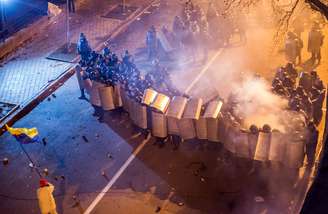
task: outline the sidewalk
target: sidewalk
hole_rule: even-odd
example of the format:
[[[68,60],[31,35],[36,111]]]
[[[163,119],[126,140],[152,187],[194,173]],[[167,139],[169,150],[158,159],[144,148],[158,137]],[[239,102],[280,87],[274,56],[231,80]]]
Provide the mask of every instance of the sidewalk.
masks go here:
[[[48,55],[66,42],[65,10],[56,19],[56,21],[51,23],[49,20],[49,25],[44,31],[39,33],[30,43],[19,49],[10,57],[8,61],[3,62],[0,68],[0,102],[18,105],[23,105],[32,100],[38,94],[64,73],[71,68],[73,64],[45,59]],[[124,24],[127,20],[120,20],[105,18],[101,17],[122,1],[84,0],[78,3],[77,14],[71,14],[70,20],[71,32],[71,42],[76,42],[80,32],[84,32],[88,39],[91,47],[95,48],[107,40],[110,35],[117,30],[120,25]],[[151,1],[147,0],[138,5],[141,8]],[[133,1],[127,1],[127,3],[133,5]]]

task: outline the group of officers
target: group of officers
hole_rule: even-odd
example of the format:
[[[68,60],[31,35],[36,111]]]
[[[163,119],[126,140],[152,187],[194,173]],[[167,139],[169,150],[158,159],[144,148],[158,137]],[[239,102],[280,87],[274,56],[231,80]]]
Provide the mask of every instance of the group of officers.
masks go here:
[[[138,70],[130,54],[127,50],[120,58],[106,46],[100,54],[91,50],[84,35],[81,33],[78,49],[82,59],[76,69],[81,91],[81,98],[85,98],[85,89],[90,96],[90,102],[95,110],[94,116],[98,116],[102,122],[105,111],[123,108],[128,113],[136,128],[146,137],[151,133],[160,147],[164,146],[166,142],[171,142],[176,150],[181,142],[187,140],[197,138],[205,142],[221,142],[224,148],[224,156],[229,159],[235,157],[263,162],[270,161],[283,162],[286,157],[289,161],[288,167],[298,168],[303,165],[304,156],[306,153],[309,165],[313,164],[316,144],[318,133],[315,126],[321,121],[321,115],[315,110],[309,110],[305,98],[312,98],[313,108],[321,109],[325,90],[321,81],[315,72],[308,73],[303,72],[300,78],[298,86],[296,88],[297,72],[291,64],[279,69],[273,82],[273,91],[283,96],[289,96],[291,110],[299,111],[304,110],[308,123],[296,127],[291,127],[293,134],[302,134],[304,130],[307,136],[288,138],[289,133],[285,134],[273,129],[268,124],[261,127],[253,125],[248,129],[244,129],[242,120],[233,114],[230,107],[231,103],[225,101],[219,97],[215,97],[207,103],[203,103],[201,99],[191,98],[183,94],[171,87],[168,72],[155,59],[152,71],[144,74]],[[180,125],[176,127],[179,131],[170,133],[170,127],[169,118],[165,112],[173,103],[180,104],[184,103],[184,109],[179,117],[175,118],[174,122]],[[149,103],[145,103],[145,91],[156,91],[156,97],[161,97],[168,105],[159,111]],[[192,118],[183,118],[184,112],[191,105],[202,107],[200,111],[194,110],[199,115]],[[164,133],[157,133],[154,129],[162,129]],[[182,133],[180,129],[185,129],[188,133]],[[158,102],[160,109],[164,102]],[[211,115],[207,118],[208,111],[212,111]],[[300,103],[295,105],[295,99]],[[108,103],[106,96],[110,98]],[[284,150],[289,151],[285,154]]]
[[[302,23],[297,23],[297,25],[293,28],[295,28],[294,32],[291,32],[291,31],[287,33],[287,37],[285,43],[285,49],[286,57],[287,61],[292,63],[294,65],[301,65],[302,63],[302,50],[304,45],[301,37],[301,33],[305,30],[301,27],[299,26],[304,24]],[[308,34],[308,36],[307,51],[311,54],[311,58],[310,59],[313,65],[319,65],[321,61],[321,50],[323,43],[324,39],[324,35],[321,31],[319,22],[314,22],[312,25],[311,29]]]
[[[208,50],[212,48],[222,47],[228,45],[231,37],[234,32],[239,33],[242,41],[245,42],[246,38],[245,29],[236,17],[234,23],[229,16],[222,14],[214,4],[210,2],[207,12],[206,12],[198,5],[189,0],[184,5],[182,12],[179,16],[175,16],[172,25],[172,32],[169,32],[165,26],[161,29],[157,29],[153,26],[148,30],[146,38],[147,49],[148,55],[148,59],[153,59],[159,56],[159,50],[171,49],[169,48],[163,47],[165,42],[159,42],[159,33],[165,36],[171,46],[187,52],[192,57],[193,61],[198,61],[196,53],[202,53],[202,62],[206,61],[208,56]]]
[[[287,63],[287,65],[278,69],[273,80],[272,85],[272,89],[274,93],[287,99],[289,108],[292,111],[298,112],[305,118],[306,128],[305,132],[306,150],[308,154],[308,161],[313,164],[314,157],[318,139],[318,132],[317,128],[320,123],[322,119],[323,113],[322,108],[326,93],[326,90],[322,80],[320,78],[315,70],[310,72],[304,71],[299,73],[294,67],[292,63]]]
[[[325,96],[325,87],[322,81],[315,70],[310,72],[304,71],[299,73],[290,62],[284,67],[279,68],[276,73],[272,83],[272,88],[273,92],[288,99],[289,101],[289,108],[294,111],[298,111],[303,114],[307,121],[312,121],[315,125],[319,125],[322,118],[322,109],[323,103]]]

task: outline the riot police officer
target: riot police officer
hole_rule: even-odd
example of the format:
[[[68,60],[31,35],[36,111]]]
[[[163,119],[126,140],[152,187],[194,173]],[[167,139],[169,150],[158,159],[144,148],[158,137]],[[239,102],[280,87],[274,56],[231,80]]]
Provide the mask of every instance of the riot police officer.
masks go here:
[[[91,49],[85,36],[83,33],[80,33],[80,34],[77,46],[78,53],[80,54],[83,61],[87,61],[90,55],[91,51]]]
[[[321,60],[321,48],[323,44],[324,37],[320,29],[319,24],[320,23],[314,23],[310,32],[309,31],[308,46],[308,52],[312,53],[311,54],[311,59],[313,62],[313,64],[315,64],[317,60],[317,64],[320,64]]]
[[[158,42],[157,37],[156,30],[154,26],[150,26],[152,27],[148,30],[146,37],[146,44],[147,48],[148,60],[151,60],[157,57],[158,46]]]

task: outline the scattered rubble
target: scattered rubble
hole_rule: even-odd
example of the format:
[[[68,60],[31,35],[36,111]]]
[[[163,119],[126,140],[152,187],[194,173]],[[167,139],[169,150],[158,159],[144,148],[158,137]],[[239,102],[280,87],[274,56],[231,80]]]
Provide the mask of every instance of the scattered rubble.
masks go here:
[[[9,159],[8,158],[4,158],[3,161],[3,165],[5,166],[9,164]]]

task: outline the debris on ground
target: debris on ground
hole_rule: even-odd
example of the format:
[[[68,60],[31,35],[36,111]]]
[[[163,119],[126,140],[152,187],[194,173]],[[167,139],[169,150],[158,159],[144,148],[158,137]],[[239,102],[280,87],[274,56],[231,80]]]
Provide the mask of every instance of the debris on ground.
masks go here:
[[[86,136],[83,135],[82,137],[84,141],[88,143],[89,141]]]
[[[34,164],[30,162],[29,165],[30,168],[34,168]]]
[[[47,101],[51,101],[51,98],[49,97],[48,96]]]
[[[203,182],[205,182],[205,179],[203,178],[199,179]]]
[[[113,156],[109,153],[108,152],[107,156],[109,159],[113,159]]]
[[[47,144],[46,138],[42,138],[42,142],[45,147]]]
[[[185,204],[183,202],[179,202],[178,205],[179,206],[183,206]]]
[[[3,161],[3,165],[5,165],[5,166],[9,164],[9,159],[8,158],[4,158]]]
[[[54,94],[52,94],[52,97],[54,98],[58,97]]]
[[[257,203],[264,202],[264,198],[260,196],[256,196],[254,199]]]
[[[47,168],[44,168],[43,172],[47,177],[49,173],[49,172]]]
[[[158,206],[155,211],[156,213],[160,212],[161,209],[162,208]]]

